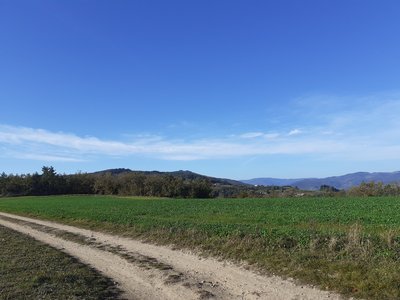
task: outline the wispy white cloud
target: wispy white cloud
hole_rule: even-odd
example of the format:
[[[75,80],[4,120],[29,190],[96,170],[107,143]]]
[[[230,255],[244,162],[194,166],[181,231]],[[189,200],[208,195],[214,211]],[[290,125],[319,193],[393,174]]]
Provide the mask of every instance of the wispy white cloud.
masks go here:
[[[86,160],[77,158],[65,156],[50,155],[47,155],[32,153],[27,153],[13,152],[7,154],[15,158],[30,160],[34,160],[48,162],[82,162]]]
[[[279,137],[281,135],[278,133],[268,133],[264,134],[264,137],[267,139],[275,139]]]
[[[245,139],[263,138],[269,139],[273,139],[279,137],[280,134],[278,133],[272,133],[254,132],[248,132],[242,134],[238,136]]]
[[[328,158],[358,160],[371,160],[400,159],[400,97],[370,97],[364,101],[357,99],[352,103],[356,106],[335,103],[329,106],[331,102],[336,100],[333,96],[316,98],[307,101],[303,98],[297,108],[297,113],[302,116],[296,119],[296,123],[287,124],[280,130],[276,128],[268,128],[264,131],[253,131],[214,138],[192,139],[180,139],[149,135],[129,135],[129,142],[115,139],[109,140],[91,136],[80,136],[72,133],[58,132],[41,129],[4,125],[0,125],[0,146],[2,150],[2,157],[6,156],[27,159],[49,161],[78,161],[95,159],[102,156],[113,157],[125,157],[129,156],[148,157],[166,160],[188,160],[217,159],[261,155],[298,155],[309,154],[319,158]],[[347,98],[337,98],[336,102],[351,101]],[[314,123],[306,123],[312,116]]]
[[[187,160],[210,159],[253,155],[286,154],[324,152],[333,148],[332,141],[303,140],[305,141],[275,140],[259,139],[245,143],[239,138],[230,137],[217,139],[205,139],[190,141],[155,138],[138,138],[134,141],[129,143],[111,140],[105,140],[95,137],[82,137],[69,133],[55,132],[39,129],[0,125],[0,142],[2,146],[9,149],[9,155],[20,158],[73,161],[82,160],[89,156],[98,155],[115,156],[144,155],[157,158],[171,160]],[[252,137],[263,137],[276,138],[278,134],[253,134]]]
[[[249,132],[247,133],[241,134],[240,137],[243,138],[249,138],[247,139],[255,138],[259,137],[264,136],[264,133],[260,132]]]
[[[291,130],[288,134],[290,136],[301,134],[303,132],[299,129],[295,129]]]

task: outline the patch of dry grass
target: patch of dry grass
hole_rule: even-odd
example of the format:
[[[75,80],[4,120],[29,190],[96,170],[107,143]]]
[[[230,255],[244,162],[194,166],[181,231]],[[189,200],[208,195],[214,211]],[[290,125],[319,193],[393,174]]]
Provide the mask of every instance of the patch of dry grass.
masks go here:
[[[0,299],[98,299],[116,299],[120,298],[121,292],[115,285],[111,279],[107,278],[100,274],[95,270],[79,262],[78,260],[51,247],[43,244],[29,237],[4,227],[0,225]]]

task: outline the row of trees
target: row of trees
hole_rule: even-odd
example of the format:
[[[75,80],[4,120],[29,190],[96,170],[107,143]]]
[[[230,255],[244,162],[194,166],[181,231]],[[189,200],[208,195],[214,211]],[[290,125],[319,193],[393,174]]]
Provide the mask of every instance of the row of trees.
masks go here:
[[[0,195],[5,196],[41,195],[77,194],[92,194],[95,178],[87,174],[61,175],[56,173],[53,167],[42,167],[42,174],[35,173],[31,174],[14,175],[12,174],[8,175],[3,172],[0,176]]]
[[[395,183],[388,184],[384,184],[381,182],[365,182],[357,186],[350,188],[347,192],[348,195],[355,196],[396,196],[400,195],[400,185]]]
[[[180,175],[173,175],[156,172],[131,172],[123,170],[121,172],[79,173],[71,175],[57,174],[53,167],[43,167],[41,174],[8,175],[4,173],[0,175],[0,196],[52,195],[67,194],[93,194],[110,195],[133,196],[144,196],[182,198],[210,198],[223,197],[221,198],[236,197],[240,198],[291,197],[297,195],[299,190],[293,187],[261,186],[255,187],[255,186],[232,184],[223,180],[220,182],[212,182],[206,177],[188,175],[183,173]]]
[[[321,196],[389,196],[400,195],[400,184],[386,184],[370,182],[361,184],[346,190],[338,190],[333,187],[324,185],[317,191],[301,191],[294,187],[286,186],[282,187],[272,186],[254,186],[235,184],[219,180],[211,182],[209,178],[198,175],[194,176],[181,173],[174,175],[156,172],[130,172],[123,170],[117,173],[105,172],[86,174],[88,173],[79,173],[71,175],[59,174],[51,167],[43,167],[41,175],[37,173],[22,175],[8,175],[3,172],[0,176],[0,196],[48,195],[71,194],[99,194],[106,195],[139,196],[190,198],[230,197],[251,198]]]
[[[119,174],[103,173],[94,174],[80,173],[71,175],[57,174],[53,167],[42,167],[42,174],[38,174],[8,175],[3,172],[0,176],[0,196],[46,195],[73,194],[93,194],[135,196],[175,197],[186,198],[206,198],[211,197],[212,185],[206,178],[186,179],[169,175],[157,174],[146,175],[135,173],[123,173]]]

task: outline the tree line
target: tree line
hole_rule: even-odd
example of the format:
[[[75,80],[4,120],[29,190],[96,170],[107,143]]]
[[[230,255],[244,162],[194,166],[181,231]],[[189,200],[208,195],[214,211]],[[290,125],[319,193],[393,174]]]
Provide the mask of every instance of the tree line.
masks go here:
[[[147,175],[135,173],[124,173],[118,174],[106,173],[78,173],[69,175],[63,174],[58,174],[53,167],[43,167],[41,174],[37,173],[17,175],[1,173],[0,178],[0,196],[24,196],[74,194],[93,194],[110,195],[133,196],[171,197],[188,198],[207,198],[211,197],[212,189],[212,185],[210,181],[204,178],[187,179],[169,175],[159,174],[155,174]]]
[[[360,186],[355,186],[351,188],[347,191],[347,194],[351,196],[362,196],[366,197],[381,196],[399,196],[400,194],[400,185],[397,183],[384,184],[381,182],[364,182],[359,185]]]
[[[215,182],[204,176],[179,176],[156,172],[127,172],[123,171],[119,173],[105,172],[94,173],[58,174],[53,167],[43,166],[41,174],[37,173],[17,175],[0,173],[0,196],[24,196],[82,194],[90,194],[132,196],[164,197],[177,198],[265,198],[288,197],[321,196],[400,196],[400,184],[387,184],[371,182],[364,183],[346,190],[339,190],[327,185],[322,185],[319,191],[302,191],[295,187],[287,186],[258,186],[231,184],[224,182]]]

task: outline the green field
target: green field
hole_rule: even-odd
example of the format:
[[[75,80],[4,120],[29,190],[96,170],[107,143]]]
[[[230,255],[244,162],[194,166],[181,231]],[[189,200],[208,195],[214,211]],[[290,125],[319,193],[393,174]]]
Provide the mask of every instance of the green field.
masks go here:
[[[292,276],[302,281],[319,285],[321,288],[333,289],[348,295],[374,299],[394,299],[400,297],[400,197],[356,198],[237,199],[190,200],[170,199],[135,199],[99,196],[60,196],[46,197],[0,198],[0,211],[22,214],[140,238],[145,240],[199,250],[204,253],[236,260],[244,260],[258,268],[269,273]]]

